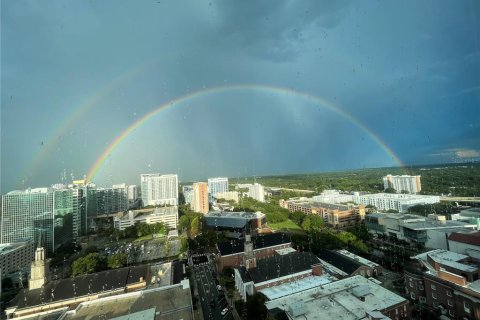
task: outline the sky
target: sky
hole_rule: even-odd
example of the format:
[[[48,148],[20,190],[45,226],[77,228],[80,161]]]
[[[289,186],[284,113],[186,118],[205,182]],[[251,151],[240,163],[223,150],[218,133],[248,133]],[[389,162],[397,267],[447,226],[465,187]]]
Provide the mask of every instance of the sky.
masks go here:
[[[480,1],[455,1],[198,1],[123,1],[119,0],[47,1],[1,0],[1,194],[16,189],[40,187],[81,178],[99,164],[91,178],[98,186],[124,182],[138,185],[140,173],[178,173],[181,181],[201,180],[216,176],[240,177],[452,162],[480,160]],[[119,139],[123,132],[162,105],[166,106]],[[107,148],[120,139],[114,148]]]

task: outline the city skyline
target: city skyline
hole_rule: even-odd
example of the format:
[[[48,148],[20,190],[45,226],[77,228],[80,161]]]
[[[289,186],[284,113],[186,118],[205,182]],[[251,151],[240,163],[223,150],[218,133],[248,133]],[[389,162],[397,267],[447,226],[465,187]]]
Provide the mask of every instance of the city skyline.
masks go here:
[[[182,3],[85,2],[71,3],[48,1],[41,6],[25,1],[2,1],[1,192],[38,187],[89,176],[97,185],[112,185],[119,181],[137,184],[139,173],[175,172],[186,182],[217,176],[236,177],[334,171],[363,168],[460,162],[480,159],[478,56],[480,52],[477,15],[480,11],[478,2],[407,2],[397,3],[316,2],[257,7],[249,3],[186,2]],[[243,15],[249,15],[249,23],[239,18]]]

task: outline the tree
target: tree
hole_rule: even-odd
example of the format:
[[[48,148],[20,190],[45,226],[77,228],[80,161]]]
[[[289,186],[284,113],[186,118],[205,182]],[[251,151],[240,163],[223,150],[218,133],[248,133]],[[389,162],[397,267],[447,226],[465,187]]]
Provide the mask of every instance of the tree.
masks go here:
[[[311,223],[310,216],[307,216],[303,221],[301,227],[306,231],[310,231],[311,229]]]
[[[396,193],[396,190],[394,188],[388,187],[390,188],[387,188],[383,191],[386,193]]]
[[[246,308],[247,310],[247,319],[255,319],[262,320],[266,318],[267,312],[265,305],[266,298],[262,293],[258,292],[256,292],[251,296],[247,296]]]
[[[289,216],[292,221],[298,225],[300,225],[302,222],[305,216],[306,215],[302,212],[300,211],[291,212]]]
[[[190,231],[192,236],[196,236],[198,234],[199,230],[199,220],[198,216],[197,216],[192,219],[190,227]]]
[[[97,253],[90,253],[85,256],[80,258],[79,258],[73,262],[72,269],[72,275],[74,276],[86,274],[101,271],[106,269],[107,265],[105,257],[104,257]]]
[[[123,267],[127,265],[128,258],[127,254],[123,253],[118,253],[113,255],[108,258],[108,262],[107,264],[109,269],[115,269]]]

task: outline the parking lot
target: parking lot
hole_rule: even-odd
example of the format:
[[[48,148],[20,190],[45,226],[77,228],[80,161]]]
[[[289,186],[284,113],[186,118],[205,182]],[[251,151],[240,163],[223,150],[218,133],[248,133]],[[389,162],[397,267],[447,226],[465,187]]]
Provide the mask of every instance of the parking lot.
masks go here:
[[[199,299],[201,303],[203,314],[205,319],[216,320],[222,320],[224,319],[233,320],[233,318],[230,307],[227,302],[222,288],[217,287],[219,286],[215,271],[213,269],[210,265],[206,256],[197,256],[192,258],[194,277],[198,291]]]

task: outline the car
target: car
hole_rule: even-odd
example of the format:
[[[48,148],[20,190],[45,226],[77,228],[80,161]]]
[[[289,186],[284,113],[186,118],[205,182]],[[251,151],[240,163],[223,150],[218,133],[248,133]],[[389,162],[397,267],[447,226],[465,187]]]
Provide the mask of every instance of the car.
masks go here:
[[[228,308],[224,308],[221,312],[222,317],[223,316],[227,314],[229,310]]]

